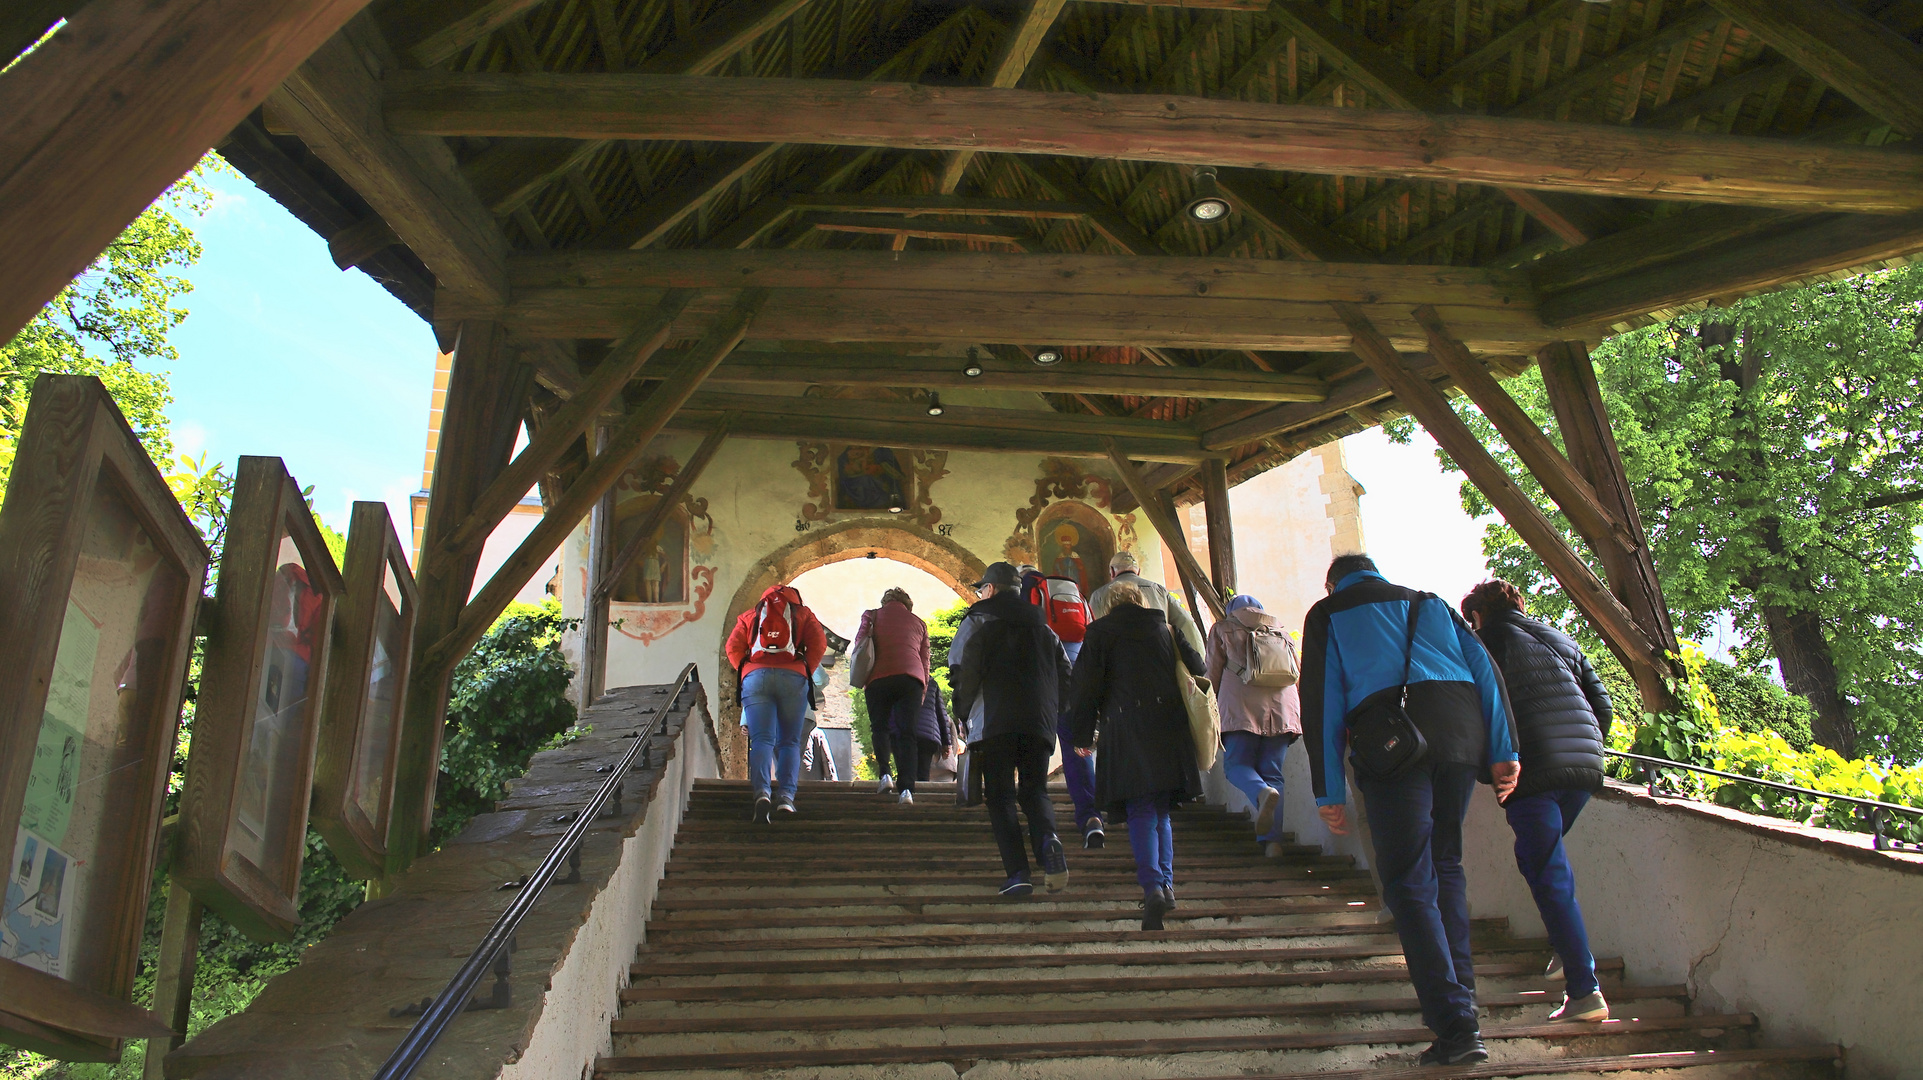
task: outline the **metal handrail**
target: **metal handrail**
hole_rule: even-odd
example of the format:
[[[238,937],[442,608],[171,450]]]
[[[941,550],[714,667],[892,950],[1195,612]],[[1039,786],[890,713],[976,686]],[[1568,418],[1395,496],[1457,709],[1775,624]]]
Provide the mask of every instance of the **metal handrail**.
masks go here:
[[[564,863],[577,856],[579,845],[605,805],[622,784],[636,757],[644,753],[696,671],[692,662],[685,667],[668,695],[667,704],[660,708],[589,802],[578,811],[569,827],[538,868],[520,887],[516,896],[440,994],[434,998],[374,1076],[374,1080],[405,1080],[412,1076],[455,1017],[464,1012],[481,977],[509,943],[520,923],[533,909]]]
[[[1604,750],[1605,754],[1644,764],[1649,794],[1653,796],[1659,795],[1657,768],[1672,768],[1699,773],[1820,799],[1839,801],[1869,809],[1875,850],[1918,850],[1918,845],[1892,840],[1884,836],[1883,830],[1890,813],[1923,814],[1923,808],[1834,793],[1672,760],[1620,751]]]

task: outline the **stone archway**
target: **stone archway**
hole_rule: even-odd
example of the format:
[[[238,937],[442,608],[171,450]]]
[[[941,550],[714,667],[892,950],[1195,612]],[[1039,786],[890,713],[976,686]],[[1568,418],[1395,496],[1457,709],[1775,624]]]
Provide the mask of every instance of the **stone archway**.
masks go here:
[[[723,776],[746,776],[746,743],[741,733],[737,675],[725,662],[725,642],[740,614],[753,606],[767,589],[822,566],[867,556],[868,552],[921,569],[955,590],[959,598],[973,600],[972,583],[979,580],[987,565],[982,559],[947,537],[910,523],[871,518],[842,521],[803,534],[755,563],[730,600],[717,645],[724,653],[718,668],[718,732]]]

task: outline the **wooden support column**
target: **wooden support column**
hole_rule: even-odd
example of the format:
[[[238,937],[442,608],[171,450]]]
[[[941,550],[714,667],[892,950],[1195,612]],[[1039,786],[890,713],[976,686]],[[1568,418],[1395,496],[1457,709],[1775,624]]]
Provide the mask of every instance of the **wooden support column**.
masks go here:
[[[97,0],[84,6],[31,2],[0,20],[14,41],[32,32],[32,14],[71,15],[65,27],[0,78],[0,237],[11,256],[0,262],[0,343],[11,338],[158,196],[240,121],[306,57],[366,4],[368,0],[315,0],[238,4],[222,0]]]
[[[1172,502],[1150,487],[1139,471],[1112,438],[1105,438],[1104,443],[1109,459],[1133,497],[1175,559],[1179,573],[1192,583],[1217,620],[1226,614],[1225,601],[1211,583],[1190,549],[1178,518],[1171,512]]]
[[[585,626],[584,669],[581,674],[582,699],[578,706],[584,710],[596,702],[606,689],[606,667],[609,638],[609,612],[605,584],[607,580],[611,544],[613,540],[616,488],[611,486],[594,505],[590,515],[589,534],[589,584]],[[595,458],[605,453],[609,442],[609,432],[604,428],[595,431],[592,442]]]
[[[1188,608],[1198,627],[1202,626],[1200,615],[1201,608],[1198,596],[1198,581],[1207,581],[1191,575],[1182,560],[1175,559],[1175,568]],[[1167,491],[1157,492],[1157,500],[1162,513],[1174,521],[1177,531],[1186,536],[1187,531],[1178,509]],[[1165,539],[1164,544],[1173,555],[1174,550]]]
[[[532,369],[512,358],[500,325],[486,322],[466,322],[459,325],[430,490],[419,571],[420,611],[415,633],[415,654],[407,691],[389,832],[387,871],[390,876],[405,868],[424,846],[432,808],[447,694],[454,659],[430,655],[430,644],[456,627],[477,569],[478,551],[452,559],[439,553],[440,542],[469,514],[476,498],[505,466],[511,454],[533,379]]]
[[[1520,489],[1457,416],[1440,390],[1411,371],[1389,343],[1355,305],[1339,302],[1332,305],[1354,335],[1354,350],[1394,393],[1398,401],[1429,431],[1557,578],[1579,610],[1591,620],[1632,669],[1653,668],[1664,662],[1656,645],[1646,636],[1634,619],[1567,543],[1541,510]]]
[[[1574,467],[1587,479],[1607,508],[1623,522],[1633,543],[1625,549],[1600,544],[1596,549],[1614,592],[1664,659],[1681,651],[1659,577],[1587,350],[1582,342],[1559,342],[1542,349],[1538,358],[1548,396]],[[1631,665],[1648,711],[1664,712],[1674,705],[1660,672],[1642,671]]]
[[[479,639],[542,562],[589,512],[711,373],[742,339],[769,296],[765,289],[744,290],[736,304],[697,346],[686,363],[639,405],[611,436],[606,451],[597,457],[460,613],[455,626],[426,649],[428,662],[449,666]]]
[[[176,1033],[172,1038],[147,1040],[142,1080],[164,1080],[163,1063],[165,1055],[185,1042],[191,1016],[191,998],[194,985],[203,908],[200,902],[179,885],[170,880],[150,1011],[163,1018]]]
[[[612,593],[615,583],[645,548],[655,540],[675,506],[682,502],[725,440],[735,418],[735,414],[724,414],[722,419],[704,439],[686,464],[682,466],[675,478],[672,486],[648,512],[633,535],[610,560],[601,582],[594,590],[596,599],[605,602]]]
[[[619,340],[569,399],[535,434],[528,445],[475,500],[469,513],[437,548],[444,560],[454,560],[479,551],[485,540],[536,483],[551,471],[566,451],[669,338],[673,324],[696,294],[685,290],[672,290]]]
[[[1203,495],[1212,579],[1217,592],[1225,599],[1236,592],[1236,566],[1226,461],[1211,459],[1202,463]]]

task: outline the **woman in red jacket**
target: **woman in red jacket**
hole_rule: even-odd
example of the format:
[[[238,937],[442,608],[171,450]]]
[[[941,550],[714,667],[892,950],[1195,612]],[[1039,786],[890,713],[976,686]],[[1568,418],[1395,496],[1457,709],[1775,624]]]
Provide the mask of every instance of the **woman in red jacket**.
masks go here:
[[[749,771],[753,793],[752,821],[763,823],[771,821],[770,796],[772,791],[774,811],[793,814],[801,767],[801,742],[812,674],[827,649],[826,635],[815,615],[803,604],[798,590],[779,584],[767,590],[757,605],[739,616],[726,644],[727,655],[739,674],[743,721],[750,738]]]
[[[911,731],[894,740],[890,728],[897,704],[907,702],[910,714],[920,706],[929,677],[930,647],[926,624],[912,612],[912,598],[901,588],[892,588],[883,594],[879,608],[864,612],[850,654],[858,653],[864,641],[874,641],[875,661],[864,688],[877,769],[881,774],[876,792],[884,794],[899,789],[899,803],[913,805],[912,789],[919,771],[920,744]],[[896,764],[895,774],[889,773],[891,743]]]

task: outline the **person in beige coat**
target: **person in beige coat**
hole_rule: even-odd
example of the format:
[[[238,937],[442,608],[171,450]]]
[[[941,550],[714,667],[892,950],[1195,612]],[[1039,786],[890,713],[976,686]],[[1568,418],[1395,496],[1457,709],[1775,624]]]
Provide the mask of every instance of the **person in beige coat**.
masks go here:
[[[1247,655],[1250,628],[1278,626],[1254,597],[1238,593],[1228,601],[1226,617],[1215,622],[1209,632],[1205,657],[1210,684],[1216,688],[1220,714],[1226,778],[1246,795],[1256,810],[1256,837],[1271,858],[1282,854],[1283,823],[1280,810],[1283,785],[1283,766],[1287,750],[1302,734],[1297,687],[1264,687],[1245,684],[1235,671],[1236,659]]]

